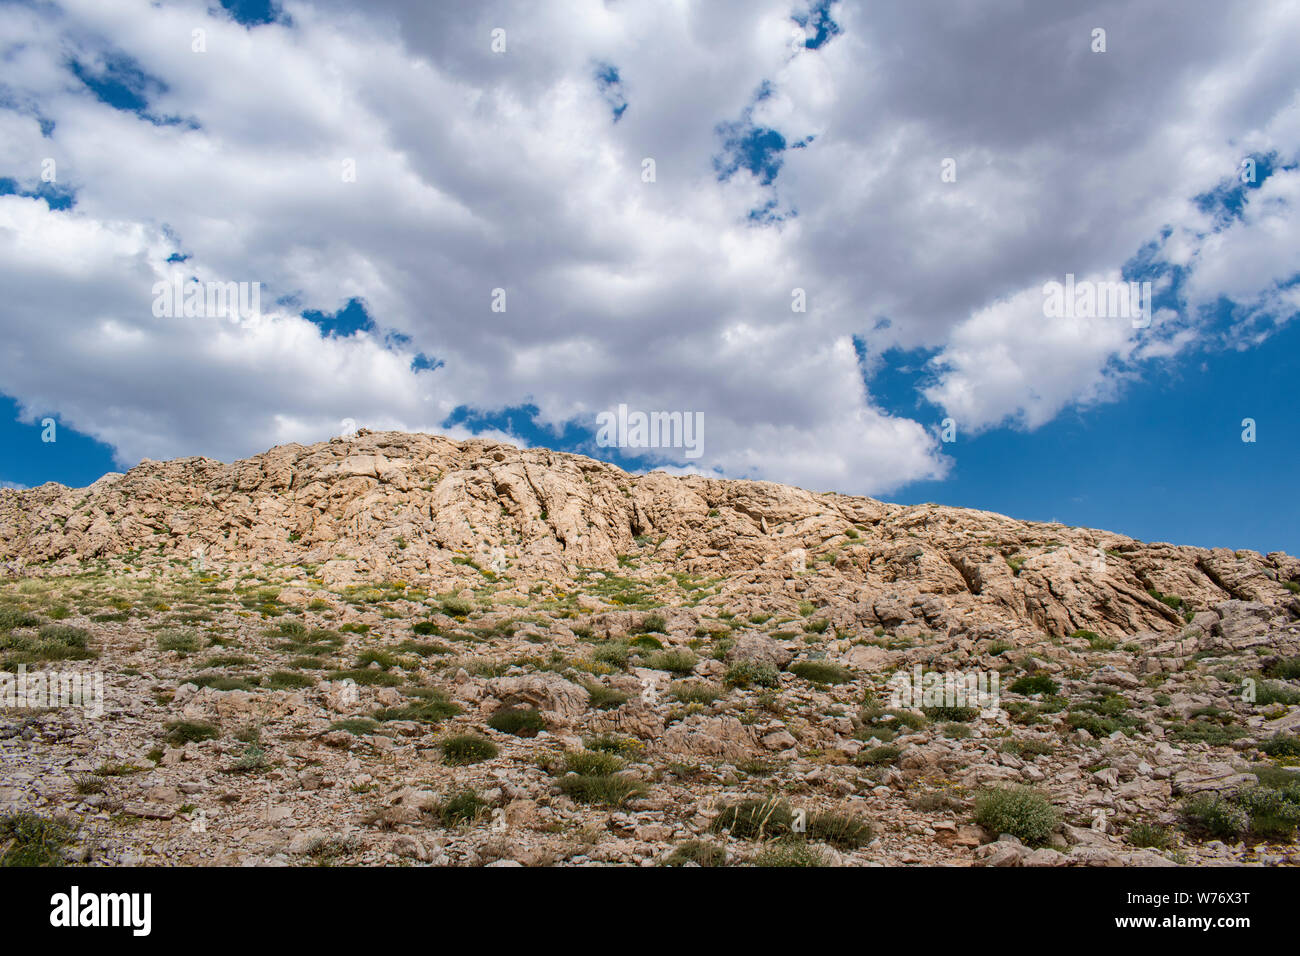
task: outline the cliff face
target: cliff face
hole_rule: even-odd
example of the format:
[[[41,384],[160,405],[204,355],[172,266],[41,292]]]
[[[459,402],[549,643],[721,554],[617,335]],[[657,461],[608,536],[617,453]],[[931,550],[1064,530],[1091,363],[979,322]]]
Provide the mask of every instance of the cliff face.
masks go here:
[[[671,603],[677,575],[719,580],[709,601],[739,613],[787,611],[806,601],[826,610],[835,626],[915,628],[952,634],[1031,631],[1059,636],[1084,628],[1108,636],[1178,633],[1193,614],[1229,600],[1259,602],[1282,614],[1300,607],[1285,582],[1300,579],[1300,561],[1288,555],[1148,544],[1105,531],[1019,521],[987,512],[930,505],[908,507],[769,483],[630,473],[582,456],[419,434],[366,433],[309,446],[287,445],[230,465],[203,458],[143,463],[122,475],[108,475],[84,490],[49,484],[22,492],[0,491],[0,559],[31,574],[50,561],[65,566],[93,559],[192,562],[199,553],[206,565],[310,565],[328,585],[400,579],[444,589],[477,582],[495,567],[502,578],[571,583],[586,570],[619,571],[647,583]]]

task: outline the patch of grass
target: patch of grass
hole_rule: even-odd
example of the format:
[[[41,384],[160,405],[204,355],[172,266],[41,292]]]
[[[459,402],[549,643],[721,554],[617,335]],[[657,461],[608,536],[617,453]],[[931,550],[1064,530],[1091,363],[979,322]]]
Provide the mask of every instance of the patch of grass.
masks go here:
[[[590,705],[598,709],[612,709],[618,707],[627,702],[630,697],[629,693],[617,690],[595,682],[585,682],[583,686],[587,689],[590,697]]]
[[[842,850],[852,850],[869,843],[872,838],[872,828],[866,821],[853,815],[831,812],[813,813],[807,820],[807,839],[823,842]]]
[[[667,671],[679,675],[689,674],[698,663],[698,659],[694,653],[687,649],[678,649],[659,651],[651,654],[646,658],[645,665],[650,669]]]
[[[196,742],[217,738],[220,732],[216,726],[208,722],[179,720],[181,721],[170,721],[164,724],[164,729],[167,742],[176,747],[182,746],[187,743]]]
[[[255,689],[255,685],[247,679],[220,674],[203,673],[185,678],[185,682],[193,684],[198,687],[207,687],[220,691],[232,691],[236,690],[251,691]]]
[[[473,610],[473,604],[467,600],[456,598],[452,598],[441,601],[440,609],[442,613],[452,618],[461,619],[468,617]]]
[[[471,824],[487,812],[488,804],[474,790],[463,790],[450,795],[438,808],[438,816],[444,828]]]
[[[29,812],[20,812],[0,816],[0,867],[58,867],[65,864],[60,852],[73,835],[66,826],[54,820]]]
[[[72,778],[75,792],[81,795],[87,795],[104,792],[107,788],[107,784],[99,775],[91,774],[78,774]]]
[[[1246,810],[1216,793],[1200,793],[1184,801],[1180,808],[1180,815],[1188,834],[1226,840],[1236,840],[1248,830],[1251,818]]]
[[[159,650],[180,653],[189,653],[199,650],[201,645],[198,635],[191,631],[165,631],[158,634],[155,640]]]
[[[1288,734],[1278,734],[1273,737],[1260,742],[1259,749],[1269,756],[1276,758],[1287,758],[1300,757],[1300,737]]]
[[[19,664],[28,664],[46,661],[93,659],[99,655],[89,648],[89,632],[81,628],[59,624],[45,624],[39,628],[36,637],[22,636],[10,633],[0,641],[0,650],[6,651],[3,662],[3,669],[11,669]]]
[[[342,719],[331,724],[328,730],[345,732],[358,736],[373,734],[379,727],[379,723],[375,719],[360,717]]]
[[[822,867],[828,865],[825,853],[816,847],[799,840],[783,840],[767,844],[763,849],[752,858],[751,864],[760,867]]]
[[[289,671],[280,670],[271,673],[264,678],[264,683],[268,688],[277,690],[307,688],[315,686],[316,680],[309,676]]]
[[[532,708],[507,707],[497,711],[488,719],[488,725],[497,731],[521,737],[532,737],[545,728],[545,721],[540,712]]]
[[[787,803],[776,798],[766,799],[752,799],[725,806],[710,826],[714,833],[728,832],[738,839],[761,841],[791,835],[794,816]]]
[[[377,669],[361,668],[363,669],[339,670],[330,672],[328,676],[331,681],[350,680],[359,685],[398,686],[404,682],[401,676]]]
[[[608,664],[620,669],[625,668],[630,656],[630,648],[627,642],[610,640],[602,642],[594,646],[590,654],[591,659],[595,661]]]
[[[1166,827],[1146,822],[1140,822],[1133,825],[1126,836],[1126,841],[1134,847],[1161,850],[1167,849],[1174,844],[1174,833]]]
[[[1300,679],[1300,656],[1278,659],[1267,666],[1264,672],[1267,677],[1287,680],[1294,679]]]
[[[1031,757],[1047,755],[1053,753],[1056,748],[1050,741],[1035,738],[1007,739],[1001,746],[1001,751],[1022,757]]]
[[[1014,693],[1027,695],[1044,694],[1056,694],[1059,688],[1058,683],[1051,677],[1045,674],[1024,675],[1018,678],[1010,685],[1009,690]]]
[[[646,785],[642,782],[626,776],[612,776],[569,774],[556,780],[556,785],[564,794],[581,803],[605,806],[620,806],[633,797],[646,791]]]
[[[797,676],[811,683],[818,685],[833,685],[847,683],[854,680],[855,676],[851,670],[840,665],[824,661],[801,661],[790,666],[789,670]]]
[[[689,704],[711,705],[722,696],[722,690],[714,685],[697,682],[674,682],[670,687],[669,695],[674,699],[682,703]]]
[[[615,736],[606,734],[584,739],[584,747],[589,751],[595,751],[622,756],[636,756],[642,752],[644,745],[639,741],[632,738]]]
[[[1147,589],[1147,593],[1154,598],[1177,612],[1184,609],[1185,603],[1181,597],[1163,594],[1157,589],[1152,587]]]
[[[601,751],[584,750],[573,752],[566,752],[561,758],[563,772],[576,774],[582,776],[609,776],[621,770],[625,762],[614,753]]]
[[[667,627],[665,618],[659,614],[650,614],[643,619],[632,631],[636,634],[662,633],[667,634]]]
[[[497,746],[487,738],[474,734],[461,734],[444,739],[440,745],[446,763],[454,765],[466,765],[480,762],[497,756],[499,752]]]
[[[0,607],[0,632],[6,632],[18,628],[26,628],[37,627],[42,623],[42,619],[34,613],[23,609],[10,607]]]
[[[771,662],[743,660],[735,662],[728,667],[723,682],[728,686],[745,688],[750,686],[775,687],[779,685],[779,672]]]
[[[703,840],[689,840],[677,845],[672,852],[660,865],[665,866],[682,866],[693,864],[703,867],[720,867],[726,865],[726,851],[721,847]]]
[[[979,715],[979,709],[975,707],[947,706],[922,707],[922,712],[927,719],[936,722],[946,721],[963,723],[975,720]]]
[[[462,710],[460,706],[448,699],[444,693],[430,689],[422,689],[426,691],[417,702],[398,707],[382,708],[371,714],[374,719],[382,722],[391,721],[413,721],[432,724],[460,714]]]
[[[892,765],[901,755],[901,748],[890,744],[887,744],[862,750],[855,756],[854,763],[860,766],[875,766]]]
[[[1057,812],[1045,795],[1028,787],[986,789],[975,797],[974,821],[996,835],[1011,834],[1027,845],[1041,845],[1047,841],[1058,822]]]

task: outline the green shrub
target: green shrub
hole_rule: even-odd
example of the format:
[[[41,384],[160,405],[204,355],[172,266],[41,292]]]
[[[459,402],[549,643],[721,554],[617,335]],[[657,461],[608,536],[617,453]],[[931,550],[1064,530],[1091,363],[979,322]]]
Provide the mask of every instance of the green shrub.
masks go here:
[[[1199,793],[1184,801],[1180,809],[1180,814],[1188,832],[1196,836],[1206,836],[1224,840],[1236,840],[1248,830],[1250,822],[1248,811],[1215,793]]]
[[[1018,756],[1026,756],[1030,757],[1046,755],[1054,752],[1055,747],[1050,741],[1032,738],[1006,740],[1002,745],[1001,751]]]
[[[726,865],[726,853],[724,849],[714,844],[699,840],[689,840],[677,845],[669,856],[660,865],[665,866],[684,866],[688,864],[695,864],[702,867],[720,867]]]
[[[688,674],[696,667],[698,659],[694,653],[687,649],[673,649],[652,653],[646,659],[646,666],[651,669],[668,671],[677,675]]]
[[[1300,679],[1300,656],[1296,656],[1277,660],[1267,666],[1264,673],[1269,677],[1286,680],[1295,679]]]
[[[700,682],[675,682],[671,685],[669,693],[672,698],[682,703],[691,704],[711,705],[722,696],[722,690],[714,685]]]
[[[613,753],[598,751],[585,750],[565,753],[562,758],[563,772],[577,774],[581,776],[609,776],[621,770],[625,762]]]
[[[441,635],[441,628],[435,623],[431,621],[419,621],[412,625],[413,633],[420,636],[437,635]]]
[[[9,631],[16,628],[26,628],[40,626],[41,618],[32,612],[16,608],[6,607],[0,607],[0,632]]]
[[[545,722],[541,714],[536,709],[508,707],[497,711],[488,720],[489,726],[498,731],[521,737],[532,737],[545,728]]]
[[[476,734],[461,734],[444,739],[440,745],[446,763],[454,765],[465,765],[479,762],[498,756],[498,747],[491,741]]]
[[[584,682],[584,687],[588,690],[591,706],[600,709],[610,709],[618,707],[627,702],[630,697],[629,693],[614,689],[594,681]]]
[[[774,798],[745,800],[725,807],[711,825],[712,831],[716,833],[728,832],[737,839],[762,840],[791,835],[794,816],[786,802]]]
[[[70,832],[63,824],[27,811],[0,816],[0,867],[58,867],[63,865],[62,850],[71,837]]]
[[[764,687],[775,687],[779,685],[779,673],[772,663],[765,661],[742,660],[735,662],[728,667],[724,679],[725,685],[737,687],[748,687],[752,685]]]
[[[265,685],[272,689],[289,689],[313,687],[316,683],[315,679],[309,676],[289,671],[275,671],[265,677]]]
[[[1267,706],[1275,703],[1290,706],[1300,703],[1300,691],[1295,690],[1283,683],[1272,681],[1263,681],[1258,686],[1254,703],[1259,706]]]
[[[1285,758],[1300,757],[1300,737],[1282,733],[1259,743],[1259,749],[1269,756]]]
[[[877,766],[893,764],[901,754],[901,749],[893,745],[887,744],[860,751],[855,757],[855,763],[862,766]]]
[[[660,633],[667,633],[666,619],[660,614],[650,614],[642,620],[640,624],[634,629],[633,633],[644,634],[655,632]]]
[[[1041,845],[1047,841],[1058,822],[1057,812],[1044,794],[1027,787],[1011,787],[985,790],[976,796],[974,821],[996,835],[1011,834],[1027,845]]]
[[[1053,678],[1045,674],[1036,674],[1034,675],[1026,675],[1018,678],[1010,685],[1009,690],[1014,693],[1027,695],[1044,694],[1055,694],[1060,687]]]
[[[631,738],[622,738],[606,734],[584,739],[584,746],[587,750],[624,756],[633,756],[638,754],[642,751],[644,746],[641,742]]]
[[[944,721],[961,722],[969,722],[975,720],[979,715],[979,709],[975,707],[942,706],[922,707],[922,713],[928,720],[938,722]]]
[[[472,603],[466,600],[457,598],[451,598],[441,602],[441,608],[442,613],[450,617],[461,619],[465,618],[473,611],[473,607]]]
[[[356,736],[362,736],[374,733],[379,728],[379,723],[371,718],[358,717],[342,719],[331,724],[329,730],[334,731],[340,731],[352,734]]]
[[[618,776],[568,774],[558,779],[556,784],[564,794],[581,803],[608,806],[621,806],[630,798],[645,792],[646,788],[645,784],[630,777]]]
[[[807,838],[827,843],[839,849],[846,850],[856,849],[868,843],[872,838],[872,829],[869,823],[853,815],[830,812],[812,814],[807,821]]]
[[[186,682],[191,683],[198,687],[207,687],[223,692],[236,690],[251,691],[255,689],[255,685],[248,679],[216,673],[202,673],[185,678]]]
[[[1144,822],[1139,822],[1131,827],[1127,836],[1127,842],[1134,847],[1161,850],[1168,849],[1174,842],[1173,833],[1166,827]]]
[[[486,812],[488,805],[474,790],[464,790],[453,794],[441,804],[438,811],[439,817],[444,827],[450,827],[472,823]]]
[[[405,720],[433,724],[462,713],[461,707],[447,698],[442,692],[428,688],[423,688],[418,702],[399,707],[385,708],[376,711],[372,716],[379,721],[400,721]]]
[[[784,840],[767,844],[750,862],[755,866],[762,867],[821,867],[827,865],[827,859],[823,851],[802,841],[796,840]]]
[[[1294,785],[1282,790],[1259,786],[1244,788],[1233,795],[1233,802],[1246,811],[1250,819],[1250,829],[1256,835],[1264,839],[1282,842],[1290,842],[1300,821],[1300,786]]]
[[[610,640],[602,642],[594,646],[590,654],[591,659],[598,662],[610,664],[615,667],[622,668],[626,667],[630,656],[630,648],[627,642]]]
[[[167,741],[174,746],[178,747],[190,742],[196,742],[218,738],[219,730],[215,725],[206,722],[181,720],[168,722],[163,725]]]
[[[159,650],[182,653],[196,652],[200,647],[199,637],[192,631],[163,631],[156,638],[156,643]]]
[[[331,681],[351,680],[359,686],[400,686],[403,682],[403,677],[383,670],[366,668],[339,670],[330,672],[328,676]]]
[[[831,685],[847,683],[856,678],[852,671],[840,665],[824,661],[802,661],[792,665],[789,670],[797,676],[811,683],[821,685]]]

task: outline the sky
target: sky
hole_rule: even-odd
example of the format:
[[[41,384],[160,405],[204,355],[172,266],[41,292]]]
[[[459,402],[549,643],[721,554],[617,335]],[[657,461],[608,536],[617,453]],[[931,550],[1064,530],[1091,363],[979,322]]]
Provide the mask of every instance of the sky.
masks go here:
[[[584,453],[629,468],[777,481],[906,503],[930,501],[1122,532],[1144,540],[1299,553],[1300,374],[1300,2],[1110,1],[1064,4],[818,0],[576,0],[572,3],[297,0],[65,0],[0,3],[0,487],[80,486],[148,459],[202,455],[230,462],[287,442],[314,443],[357,427],[427,431]],[[597,416],[623,406],[634,413],[677,412],[703,423],[699,449],[607,443]],[[1051,310],[1047,289],[1150,283],[1144,320],[1116,308]],[[187,310],[187,289],[209,294]]]

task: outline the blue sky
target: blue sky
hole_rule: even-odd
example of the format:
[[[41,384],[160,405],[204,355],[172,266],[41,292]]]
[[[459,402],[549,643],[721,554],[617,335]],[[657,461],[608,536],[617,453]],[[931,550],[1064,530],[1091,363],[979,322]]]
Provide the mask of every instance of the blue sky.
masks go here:
[[[1103,0],[1075,9],[1044,9],[998,0],[940,27],[912,4],[782,0],[681,5],[580,3],[569,16],[509,0],[453,15],[413,0],[279,2],[14,3],[0,61],[0,329],[0,483],[82,485],[148,457],[243,457],[285,441],[314,442],[356,425],[476,435],[594,455],[624,466],[773,480],[907,503],[933,501],[1189,544],[1300,552],[1294,383],[1300,370],[1300,93],[1292,63],[1300,25],[1282,4],[1239,16],[1205,0],[1179,7]],[[596,446],[596,414],[617,406],[704,414],[705,453]],[[1149,328],[1104,315],[1049,319],[1042,287],[1069,274],[1084,282],[1151,281],[1154,297]],[[151,303],[156,282],[258,285],[259,315],[159,315]],[[41,441],[45,417],[58,420],[57,442]],[[1244,418],[1256,421],[1256,442],[1241,441]],[[954,421],[957,441],[940,441],[943,420]],[[1107,50],[1093,49],[1096,26],[1107,28]]]

